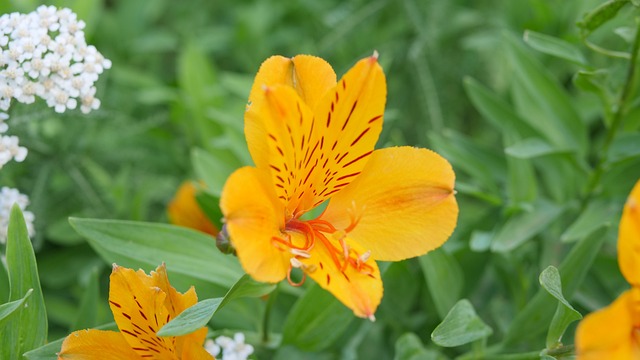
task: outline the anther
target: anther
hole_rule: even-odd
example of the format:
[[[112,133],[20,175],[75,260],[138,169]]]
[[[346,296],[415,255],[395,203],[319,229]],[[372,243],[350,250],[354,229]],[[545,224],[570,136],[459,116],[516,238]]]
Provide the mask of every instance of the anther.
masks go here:
[[[302,257],[308,259],[311,257],[310,253],[309,253],[306,251],[293,248],[290,251],[293,255]]]
[[[294,257],[290,258],[291,267],[296,268],[303,268],[304,266],[304,265],[301,261]]]
[[[364,263],[370,258],[371,254],[371,250],[367,250],[367,251],[358,257],[359,261],[363,263]]]

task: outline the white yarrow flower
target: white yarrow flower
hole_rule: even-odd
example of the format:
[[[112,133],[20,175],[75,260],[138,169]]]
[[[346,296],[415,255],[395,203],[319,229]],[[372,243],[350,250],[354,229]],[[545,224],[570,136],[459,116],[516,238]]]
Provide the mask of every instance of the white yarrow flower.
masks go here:
[[[214,340],[209,339],[205,343],[205,350],[216,358],[221,351],[222,355],[219,359],[224,360],[246,360],[254,351],[253,345],[245,344],[245,337],[243,333],[236,333],[233,339],[225,336],[220,336]]]
[[[5,187],[0,188],[0,243],[6,243],[9,218],[13,205],[17,203],[23,213],[26,224],[29,237],[33,237],[35,231],[33,223],[35,219],[34,213],[25,210],[29,203],[29,200],[27,196],[22,194],[16,189]]]

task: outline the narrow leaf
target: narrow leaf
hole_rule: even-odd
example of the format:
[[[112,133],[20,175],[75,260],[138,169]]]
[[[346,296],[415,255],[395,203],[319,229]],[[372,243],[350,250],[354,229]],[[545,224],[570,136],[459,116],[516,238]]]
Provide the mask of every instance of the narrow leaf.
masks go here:
[[[321,351],[340,338],[354,318],[351,311],[337,300],[332,294],[314,284],[306,292],[295,304],[285,320],[282,345],[294,345],[305,351]]]
[[[460,346],[490,336],[493,330],[482,321],[477,315],[471,303],[466,299],[462,299],[451,309],[443,321],[436,327],[431,335],[432,340],[439,346],[448,347],[453,347]]]
[[[560,275],[556,267],[549,266],[540,274],[539,281],[542,287],[559,302],[555,313],[550,324],[546,342],[547,348],[552,348],[560,344],[561,339],[568,326],[573,322],[582,318],[581,314],[575,310],[565,298],[562,293],[562,287]]]
[[[214,238],[198,231],[170,225],[128,221],[69,218],[70,223],[77,232],[86,238],[90,244],[106,262],[113,263],[132,268],[153,268],[162,262],[166,263],[168,271],[172,273],[178,273],[210,282],[224,287],[229,288],[242,276],[243,272],[236,258],[222,254],[216,248]]]
[[[616,16],[619,10],[629,2],[629,0],[609,0],[588,13],[584,15],[583,19],[576,24],[583,30],[583,36],[585,36],[597,29],[605,23]]]
[[[528,138],[517,142],[505,149],[505,154],[521,159],[531,159],[547,155],[566,153],[570,153],[570,150],[564,150],[553,146],[544,140],[539,138]]]
[[[26,301],[32,293],[34,289],[29,289],[25,295],[20,299],[13,301],[0,305],[0,328],[2,328],[3,323],[13,314],[15,314],[20,307],[23,306]]]
[[[232,287],[223,298],[208,299],[201,301],[185,310],[175,318],[161,328],[157,333],[160,336],[179,336],[191,333],[206,325],[216,312],[225,305],[232,300],[245,297],[260,297],[270,293],[276,288],[276,284],[262,283],[254,281],[249,275],[245,274]]]
[[[619,206],[611,202],[600,199],[595,199],[589,203],[589,204],[579,216],[566,230],[561,236],[561,241],[566,242],[572,242],[587,237],[593,232],[603,227],[607,227],[616,223],[619,218]]]
[[[460,298],[464,284],[464,280],[461,268],[457,261],[443,249],[439,248],[419,258],[420,264],[427,283],[428,288],[440,318],[443,319]]]
[[[435,350],[427,350],[417,335],[413,333],[406,333],[399,337],[395,344],[395,353],[394,360],[443,360],[447,358]]]
[[[98,273],[99,275],[99,267],[94,267],[91,271],[88,282],[81,300],[79,308],[74,322],[72,326],[72,331],[83,329],[92,328],[98,325],[98,314],[97,310],[100,305],[99,280]]]
[[[525,42],[530,46],[535,49],[546,54],[554,56],[579,64],[585,64],[586,60],[580,50],[572,44],[556,37],[551,36],[530,30],[526,30],[523,37]]]
[[[5,322],[0,330],[0,359],[18,359],[25,352],[45,344],[47,333],[47,317],[40,284],[35,256],[31,242],[28,236],[27,228],[21,211],[17,204],[12,207],[9,223],[6,247],[6,259],[9,278],[10,294],[9,301],[21,300],[28,291],[33,291],[20,309]]]
[[[533,211],[523,212],[511,216],[499,229],[492,242],[491,250],[495,252],[505,252],[513,250],[545,229],[561,213],[562,208],[549,202],[543,201],[536,203]]]

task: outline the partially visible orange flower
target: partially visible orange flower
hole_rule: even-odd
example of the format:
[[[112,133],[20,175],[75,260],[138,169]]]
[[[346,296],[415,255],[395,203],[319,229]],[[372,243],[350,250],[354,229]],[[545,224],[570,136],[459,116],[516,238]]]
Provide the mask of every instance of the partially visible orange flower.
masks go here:
[[[245,134],[251,156],[256,166],[240,168],[229,177],[223,189],[220,203],[231,242],[245,271],[258,281],[277,282],[286,278],[295,286],[290,274],[294,268],[300,269],[352,310],[358,316],[373,319],[383,293],[381,277],[376,260],[397,261],[422,255],[442,245],[452,233],[457,220],[458,209],[454,194],[454,172],[446,160],[430,150],[410,147],[398,147],[374,150],[382,127],[386,96],[386,79],[375,54],[358,62],[338,82],[331,65],[319,58],[303,54],[290,58],[275,55],[264,62],[255,78],[245,116]],[[310,219],[309,212],[328,200],[328,206],[318,217]]]
[[[61,351],[58,355],[58,360],[139,360],[146,359],[197,360],[214,359],[203,347],[207,331],[206,327],[188,335],[176,337],[158,337],[155,332],[183,311],[197,302],[197,296],[193,287],[183,294],[176,291],[169,283],[164,263],[148,276],[141,270],[137,271],[114,265],[110,280],[109,304],[120,332],[96,330],[90,329],[73,332],[63,342]]]
[[[192,181],[184,181],[181,185],[172,200],[168,206],[167,211],[170,222],[176,225],[187,227],[207,233],[213,236],[217,236],[218,230],[202,210],[196,199],[197,188]]]
[[[633,188],[625,205],[619,227],[618,242],[618,258],[621,271],[626,280],[631,284],[632,288],[622,294],[609,306],[586,316],[580,323],[576,332],[576,352],[579,360],[594,360],[598,359],[617,360],[640,359],[640,179]]]

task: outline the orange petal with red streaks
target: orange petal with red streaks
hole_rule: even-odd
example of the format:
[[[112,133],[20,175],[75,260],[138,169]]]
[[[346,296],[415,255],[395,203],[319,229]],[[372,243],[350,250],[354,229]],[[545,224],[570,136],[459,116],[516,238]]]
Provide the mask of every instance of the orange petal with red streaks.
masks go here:
[[[176,352],[175,345],[175,338],[156,337],[156,332],[171,319],[168,311],[165,307],[166,294],[158,287],[150,287],[148,283],[150,278],[142,270],[138,271],[114,265],[110,280],[109,302],[116,323],[121,333],[134,351],[140,355],[144,355],[152,352],[160,356],[175,356]]]
[[[58,360],[140,360],[139,354],[133,351],[121,333],[112,331],[92,330],[80,330],[72,333],[63,340],[61,351],[58,354]]]
[[[371,252],[371,257],[377,260],[396,261],[422,255],[440,246],[449,238],[457,222],[458,208],[454,195],[454,185],[455,175],[449,163],[436,153],[426,149],[407,147],[394,147],[374,151],[371,158],[362,172],[351,184],[332,198],[321,218],[329,222],[339,229],[348,231],[349,237]]]
[[[375,320],[374,314],[381,301],[383,293],[383,287],[379,269],[375,261],[370,258],[365,261],[361,272],[349,265],[344,266],[345,259],[342,254],[338,255],[339,267],[335,262],[336,257],[331,256],[328,245],[337,250],[342,249],[339,239],[330,234],[325,235],[317,234],[314,247],[309,252],[310,256],[308,259],[302,258],[298,259],[304,264],[306,273],[323,288],[331,293],[346,306],[352,310],[356,316]],[[342,239],[348,244],[351,251],[350,257],[353,264],[358,255],[363,256],[366,250],[353,243],[349,238]],[[324,236],[324,241],[317,237]]]
[[[217,235],[217,229],[201,209],[196,199],[196,188],[191,181],[185,181],[179,188],[171,202],[168,204],[167,212],[170,222],[176,225],[187,227],[207,233],[213,236]]]
[[[278,282],[286,277],[289,261],[291,254],[280,250],[273,245],[273,238],[283,238],[284,222],[284,206],[276,197],[273,185],[267,172],[251,167],[245,167],[235,171],[227,180],[221,194],[220,205],[225,219],[226,227],[243,269],[257,281],[268,282]]]
[[[625,204],[619,226],[618,245],[618,253],[619,265],[622,273],[628,282],[635,286],[640,286],[640,181],[638,181],[632,190]]]
[[[634,338],[635,329],[632,320],[634,316],[634,309],[639,308],[639,298],[640,289],[632,289],[623,293],[609,306],[588,315],[580,322],[576,330],[575,341],[577,358],[581,360],[598,360],[603,359],[614,360],[640,359],[640,346]]]
[[[267,141],[267,128],[260,117],[266,112],[263,91],[264,87],[272,87],[280,85],[292,88],[309,108],[313,109],[328,90],[336,84],[336,75],[330,65],[323,59],[307,55],[299,55],[292,58],[288,58],[281,56],[272,56],[263,62],[255,78],[249,97],[245,119],[245,133],[249,150],[255,164],[259,167],[268,166],[268,162],[266,150],[268,145]]]

